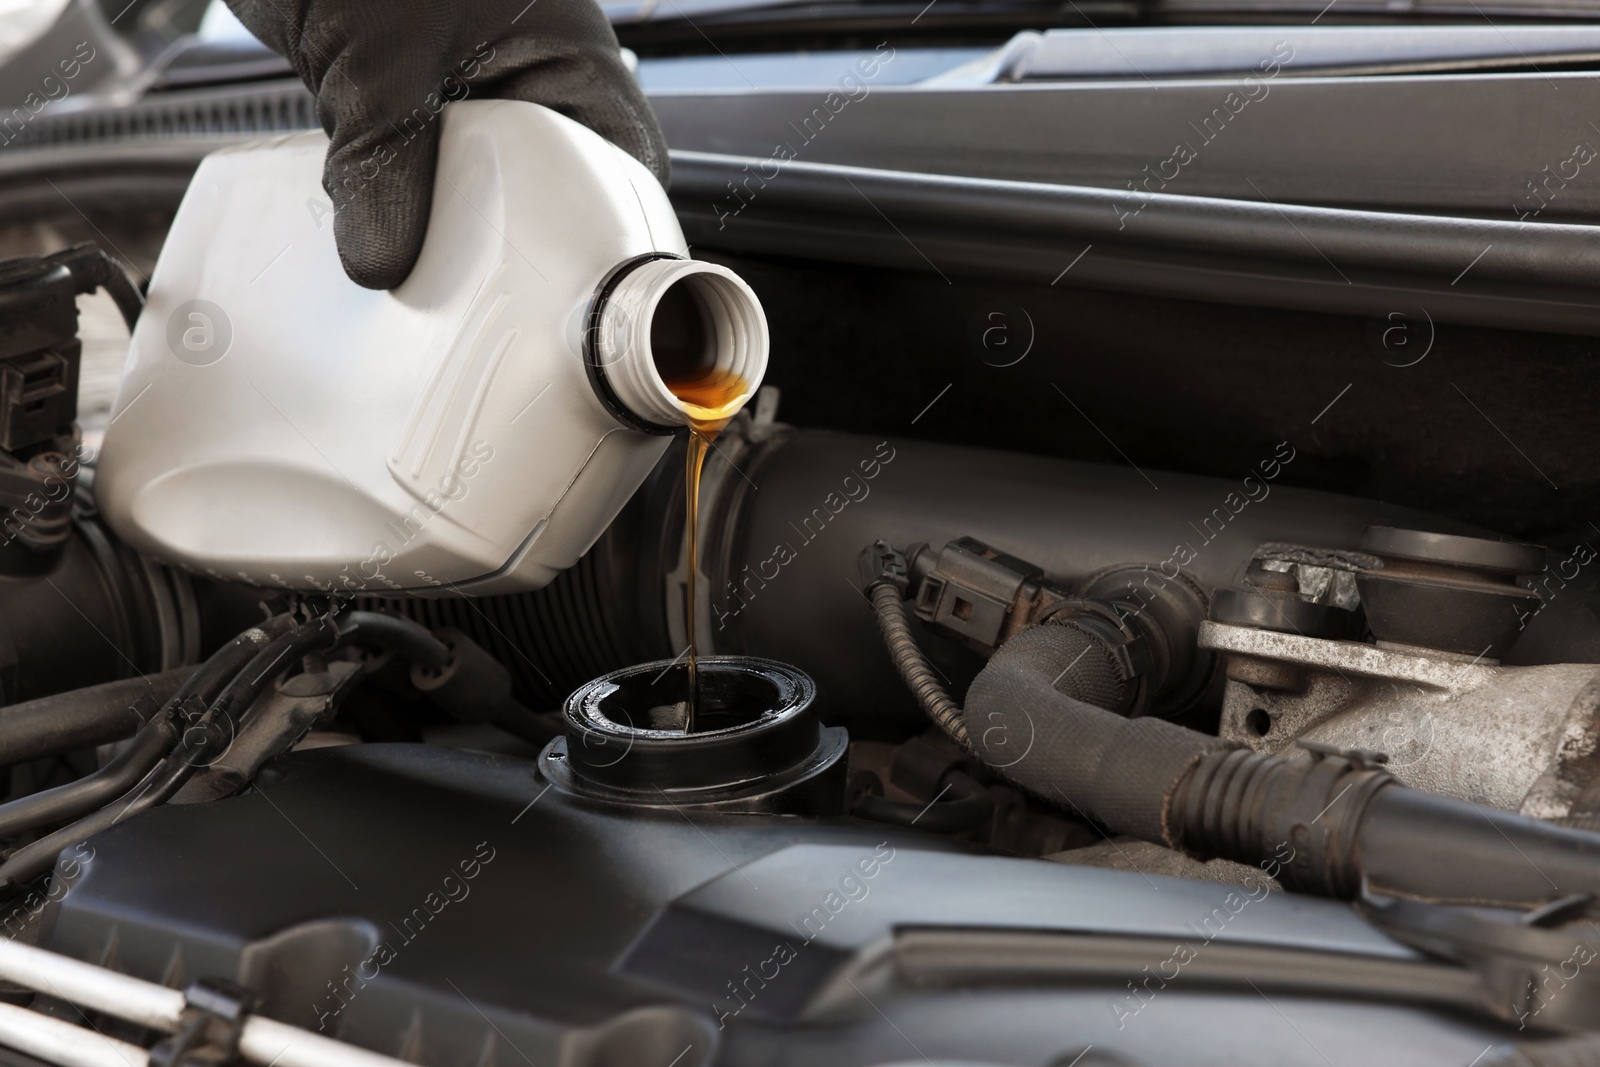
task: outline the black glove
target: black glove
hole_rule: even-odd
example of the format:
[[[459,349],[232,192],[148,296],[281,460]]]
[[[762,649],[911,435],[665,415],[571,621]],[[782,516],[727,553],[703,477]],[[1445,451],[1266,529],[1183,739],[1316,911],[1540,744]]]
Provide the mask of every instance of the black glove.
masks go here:
[[[637,158],[666,185],[670,170],[664,138],[648,103],[623,63],[615,33],[593,0],[226,0],[251,32],[289,60],[316,97],[317,116],[331,139],[323,181],[336,209],[334,230],[343,267],[355,283],[376,289],[396,287],[410,272],[420,252],[429,217],[440,130],[439,112],[447,101],[483,97],[525,100],[541,104],[584,124]]]

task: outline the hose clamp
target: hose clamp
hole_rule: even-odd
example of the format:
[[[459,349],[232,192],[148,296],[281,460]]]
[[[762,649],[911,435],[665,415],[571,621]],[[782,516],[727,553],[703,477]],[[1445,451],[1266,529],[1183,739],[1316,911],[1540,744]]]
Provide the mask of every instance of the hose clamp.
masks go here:
[[[199,979],[185,990],[186,1005],[177,1032],[157,1043],[149,1052],[150,1067],[220,1067],[237,1059],[240,1034],[249,1014],[260,1000],[255,991],[221,978],[212,977]]]
[[[1362,749],[1339,749],[1314,742],[1300,743],[1311,756],[1310,767],[1290,765],[1300,772],[1296,791],[1273,824],[1274,837],[1294,850],[1284,867],[1284,882],[1341,899],[1354,898],[1360,887],[1360,871],[1355,852],[1355,839],[1373,795],[1397,780],[1380,768],[1388,756]]]

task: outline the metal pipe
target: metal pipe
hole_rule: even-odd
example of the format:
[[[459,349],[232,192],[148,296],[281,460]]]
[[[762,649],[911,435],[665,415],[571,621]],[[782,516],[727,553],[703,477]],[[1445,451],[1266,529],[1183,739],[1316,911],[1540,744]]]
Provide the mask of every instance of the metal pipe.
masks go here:
[[[188,1003],[182,992],[36,947],[0,939],[0,979],[169,1034],[178,1030]],[[254,1014],[243,1021],[239,1037],[239,1054],[249,1063],[282,1067],[407,1067],[402,1061]],[[85,1050],[94,1042],[109,1052],[122,1051],[124,1043],[105,1044],[106,1039],[96,1032],[16,1007],[0,1004],[0,1043],[64,1067],[141,1067],[148,1062],[148,1050],[128,1044],[128,1058],[106,1058]]]
[[[264,1066],[274,1064],[278,1067],[410,1067],[399,1060],[310,1032],[290,1025],[257,1016],[247,1018],[240,1035],[239,1048],[241,1056],[249,1062]]]
[[[0,978],[35,990],[163,1032],[175,1032],[187,1003],[182,992],[36,947],[0,938]]]
[[[104,1035],[83,1027],[10,1004],[0,1003],[0,1044],[43,1061],[65,1067],[147,1067],[150,1052],[142,1047]]]

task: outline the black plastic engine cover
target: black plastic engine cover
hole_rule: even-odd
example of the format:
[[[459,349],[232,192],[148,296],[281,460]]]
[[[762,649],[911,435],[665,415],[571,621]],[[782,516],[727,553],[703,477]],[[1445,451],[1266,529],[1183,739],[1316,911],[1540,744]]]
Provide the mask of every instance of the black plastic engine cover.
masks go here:
[[[77,881],[47,914],[43,945],[176,987],[203,976],[231,977],[263,993],[265,1014],[418,1063],[448,1067],[696,1067],[708,1064],[1118,1064],[1465,1063],[1510,1032],[1429,1006],[1425,974],[1438,971],[1334,903],[1219,885],[978,854],[933,837],[855,820],[642,811],[575,798],[550,788],[531,761],[417,745],[373,744],[297,753],[275,763],[250,793],[216,803],[158,808],[91,839]],[[1415,993],[1375,988],[1362,997],[1317,995],[1318,974],[1353,962],[1394,975],[1418,974]],[[1194,960],[1174,965],[1183,944]]]

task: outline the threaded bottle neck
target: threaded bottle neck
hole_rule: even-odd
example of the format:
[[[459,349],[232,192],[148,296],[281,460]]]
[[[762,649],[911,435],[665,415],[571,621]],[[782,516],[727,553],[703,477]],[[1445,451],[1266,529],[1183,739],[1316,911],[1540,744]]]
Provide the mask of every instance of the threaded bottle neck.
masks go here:
[[[728,268],[706,262],[663,258],[637,262],[611,283],[594,320],[589,359],[623,409],[640,421],[660,429],[728,419],[738,412],[757,389],[768,365],[769,337],[764,312],[751,288]]]

